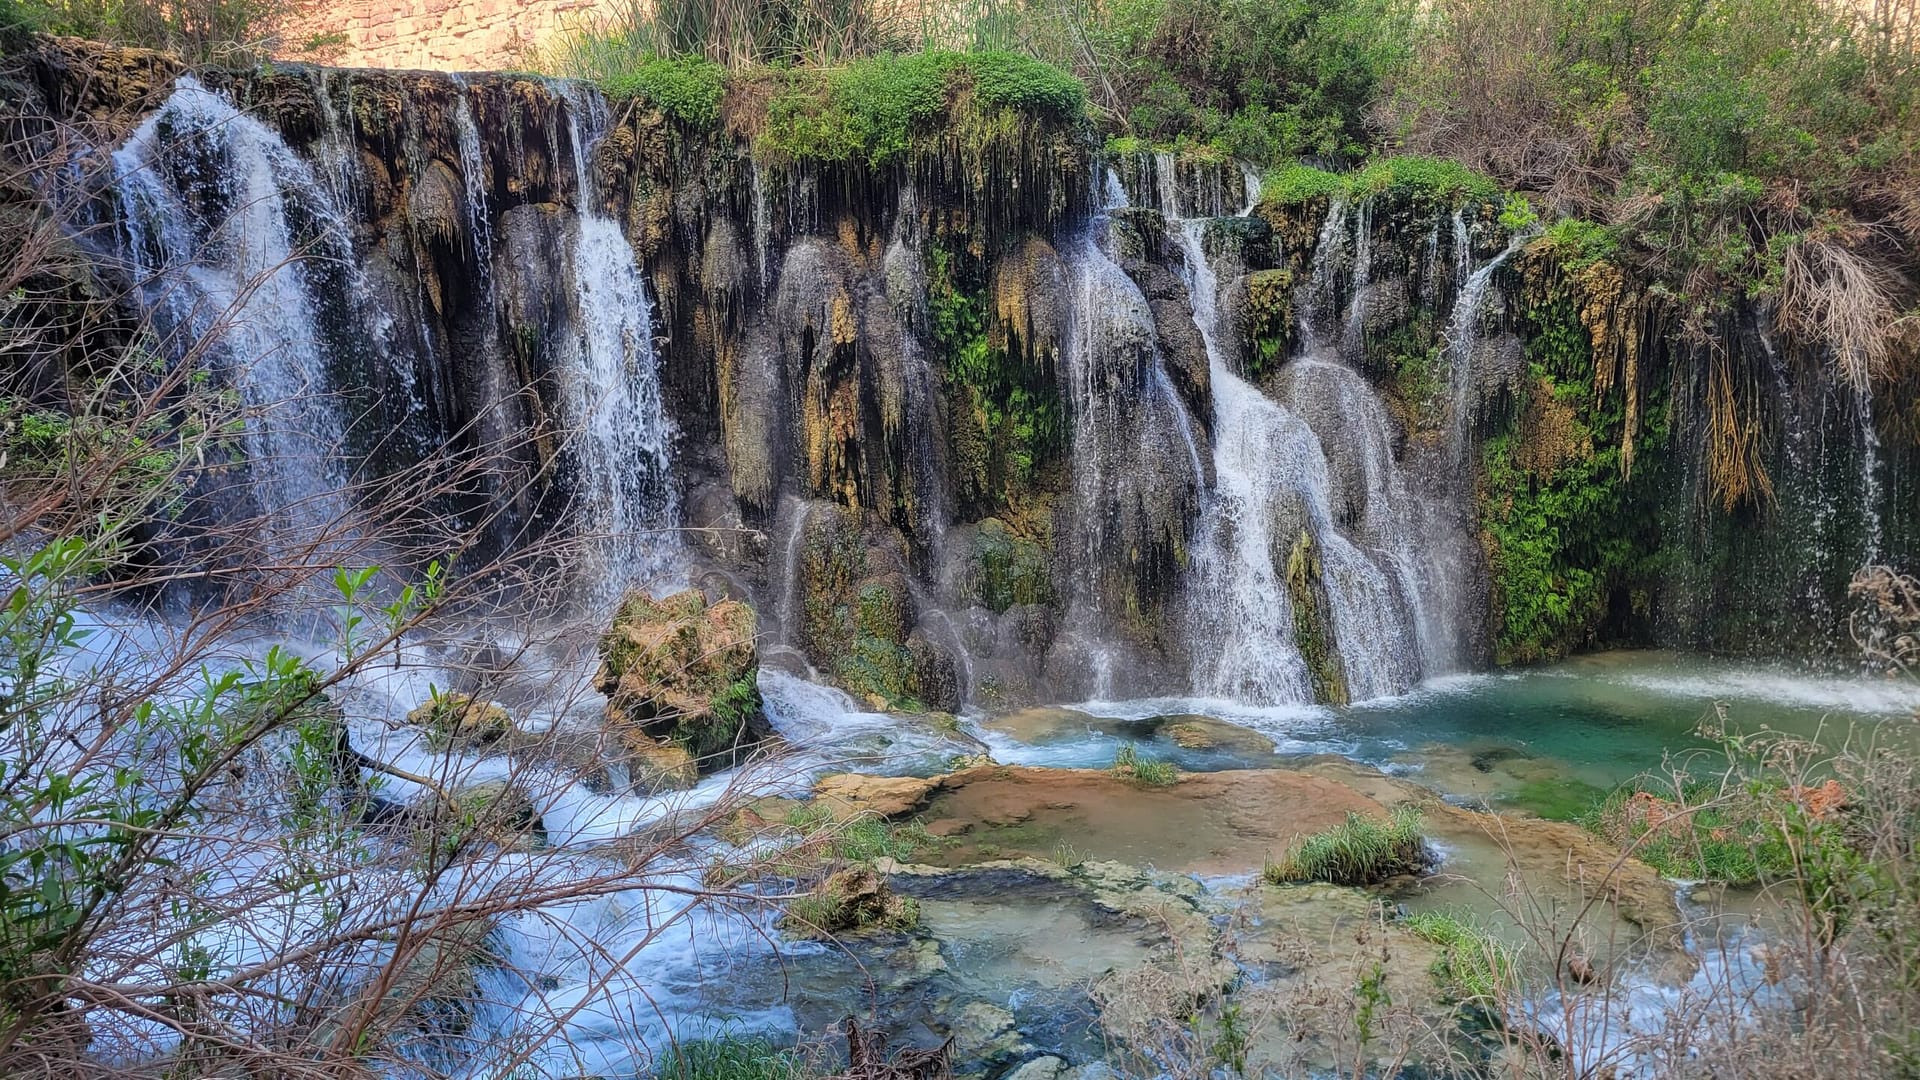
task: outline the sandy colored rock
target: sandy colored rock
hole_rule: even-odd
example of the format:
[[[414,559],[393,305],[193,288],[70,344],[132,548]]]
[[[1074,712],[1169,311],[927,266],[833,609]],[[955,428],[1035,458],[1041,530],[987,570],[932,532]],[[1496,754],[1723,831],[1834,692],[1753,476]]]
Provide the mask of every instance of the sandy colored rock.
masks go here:
[[[837,820],[867,815],[889,818],[904,816],[920,809],[941,784],[939,778],[890,777],[861,774],[839,774],[823,778],[814,785],[815,798]]]
[[[1161,727],[1158,734],[1184,749],[1197,750],[1224,750],[1247,754],[1273,753],[1276,747],[1271,739],[1247,728],[1204,716],[1191,716],[1172,720]]]
[[[975,823],[941,858],[955,864],[1018,856],[1050,858],[1067,847],[1081,857],[1201,874],[1240,874],[1254,872],[1302,836],[1338,825],[1350,811],[1385,818],[1384,805],[1340,782],[1294,770],[1244,770],[1183,774],[1175,785],[1146,789],[1105,771],[987,766],[950,774],[924,809],[927,816]]]

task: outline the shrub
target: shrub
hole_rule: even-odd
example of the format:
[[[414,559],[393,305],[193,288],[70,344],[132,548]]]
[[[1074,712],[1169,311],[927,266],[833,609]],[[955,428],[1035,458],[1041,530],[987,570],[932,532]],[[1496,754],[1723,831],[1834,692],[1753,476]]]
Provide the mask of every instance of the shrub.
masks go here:
[[[984,112],[1010,111],[1057,122],[1077,122],[1084,114],[1084,88],[1071,76],[1036,61],[1006,53],[969,54],[933,51],[897,56],[871,57],[831,70],[805,69],[788,72],[767,105],[765,126],[756,146],[757,153],[793,160],[863,160],[874,167],[898,158],[910,149],[917,137],[954,118],[949,113],[964,91],[970,91],[969,108]]]
[[[692,126],[709,127],[718,122],[720,102],[725,89],[725,68],[700,58],[664,58],[645,56],[628,69],[602,76],[598,84],[610,99],[640,99],[658,108],[664,113]]]
[[[1347,185],[1340,175],[1307,165],[1293,164],[1281,168],[1268,175],[1263,186],[1263,200],[1279,206],[1299,205],[1320,198],[1330,198],[1344,193]]]
[[[1277,862],[1268,864],[1263,873],[1265,882],[1276,885],[1319,881],[1338,885],[1357,886],[1378,884],[1393,877],[1422,872],[1432,861],[1420,832],[1422,817],[1416,809],[1404,806],[1395,809],[1385,823],[1350,812],[1343,824],[1305,838]]]

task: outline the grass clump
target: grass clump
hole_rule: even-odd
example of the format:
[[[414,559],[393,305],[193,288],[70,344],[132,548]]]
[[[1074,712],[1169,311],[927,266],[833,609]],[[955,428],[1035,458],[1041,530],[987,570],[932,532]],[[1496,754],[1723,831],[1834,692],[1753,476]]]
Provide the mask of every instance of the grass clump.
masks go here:
[[[1418,810],[1404,806],[1395,809],[1385,823],[1350,812],[1342,824],[1305,838],[1278,861],[1267,864],[1262,879],[1272,885],[1318,882],[1347,886],[1375,885],[1399,875],[1419,873],[1431,863],[1421,832],[1422,817]]]
[[[1129,745],[1121,747],[1116,753],[1114,762],[1110,770],[1114,775],[1144,787],[1166,787],[1175,784],[1179,778],[1179,770],[1171,761],[1141,756],[1135,748]]]
[[[808,1073],[798,1055],[792,1050],[778,1047],[763,1038],[723,1034],[714,1038],[678,1042],[661,1064],[657,1074],[660,1080],[799,1080]]]
[[[1431,967],[1432,974],[1455,1000],[1464,1003],[1485,1003],[1494,1001],[1514,973],[1515,957],[1511,948],[1495,940],[1468,915],[1446,911],[1424,911],[1412,914],[1405,921],[1406,927],[1416,935],[1443,948],[1442,957]]]
[[[686,124],[697,127],[710,127],[718,122],[720,103],[726,89],[726,70],[719,65],[699,57],[669,57],[641,56],[620,70],[605,75],[597,80],[602,92],[611,100],[641,100]]]

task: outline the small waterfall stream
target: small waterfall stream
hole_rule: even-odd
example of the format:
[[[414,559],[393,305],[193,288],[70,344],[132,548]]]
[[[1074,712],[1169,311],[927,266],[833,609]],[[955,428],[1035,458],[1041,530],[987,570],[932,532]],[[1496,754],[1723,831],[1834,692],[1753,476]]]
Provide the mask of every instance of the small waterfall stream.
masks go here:
[[[321,298],[313,280],[321,262],[336,274],[354,266],[345,219],[309,165],[289,150],[277,134],[185,75],[167,102],[141,124],[113,156],[125,236],[124,254],[163,351],[177,361],[211,366],[233,381],[246,408],[245,449],[258,507],[275,526],[269,547],[291,546],[319,536],[346,515],[341,495],[351,469],[343,457],[349,409],[330,369],[330,349],[320,322]]]
[[[592,144],[604,131],[606,119],[599,97],[571,84],[565,89],[577,202],[569,262],[578,318],[561,360],[562,391],[573,429],[569,445],[577,463],[574,509],[584,531],[598,539],[601,565],[595,579],[604,593],[632,584],[660,585],[659,577],[671,571],[674,521],[670,467],[671,428],[661,398],[651,305],[633,250],[617,222],[600,208],[589,165]]]
[[[1156,519],[1156,514],[1182,502],[1182,491],[1196,491],[1205,485],[1205,469],[1193,423],[1168,374],[1158,346],[1152,313],[1140,288],[1116,262],[1099,237],[1108,225],[1103,211],[1068,248],[1066,261],[1071,277],[1071,316],[1065,353],[1072,400],[1072,465],[1081,554],[1077,562],[1075,631],[1098,643],[1118,615],[1101,574],[1122,563],[1123,545],[1131,534],[1180,525]],[[1123,208],[1126,199],[1117,177],[1108,174],[1108,209]]]

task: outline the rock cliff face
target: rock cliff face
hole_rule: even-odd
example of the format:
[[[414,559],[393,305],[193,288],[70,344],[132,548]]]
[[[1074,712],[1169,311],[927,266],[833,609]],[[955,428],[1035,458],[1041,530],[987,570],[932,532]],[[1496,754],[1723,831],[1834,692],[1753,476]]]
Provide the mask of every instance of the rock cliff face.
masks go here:
[[[1268,198],[1235,166],[1144,154],[1106,162],[1078,122],[1002,110],[950,114],[887,164],[758,154],[742,114],[694,127],[645,105],[531,77],[312,69],[184,74],[163,58],[50,43],[9,73],[17,124],[45,135],[68,118],[90,118],[109,162],[85,205],[95,275],[132,286],[126,324],[203,330],[153,283],[185,281],[198,299],[252,310],[268,328],[217,333],[226,379],[264,399],[323,386],[327,405],[294,410],[274,454],[255,454],[244,492],[264,501],[340,497],[346,474],[263,475],[309,442],[337,448],[357,480],[448,458],[472,468],[429,508],[475,560],[561,533],[608,536],[591,571],[616,586],[687,580],[755,604],[765,663],[803,662],[876,702],[898,708],[1191,690],[1270,702],[1374,697],[1440,672],[1621,640],[1748,646],[1772,596],[1817,596],[1823,608],[1794,618],[1804,640],[1831,639],[1867,522],[1880,558],[1912,551],[1911,449],[1874,441],[1874,402],[1839,401],[1818,364],[1782,352],[1770,368],[1778,510],[1711,513],[1694,470],[1707,386],[1628,280],[1539,244],[1514,244],[1498,198],[1394,183],[1367,197]],[[297,275],[279,274],[233,240],[276,237]],[[1776,356],[1758,324],[1725,328],[1743,358]],[[289,369],[280,384],[245,352],[265,348]]]

